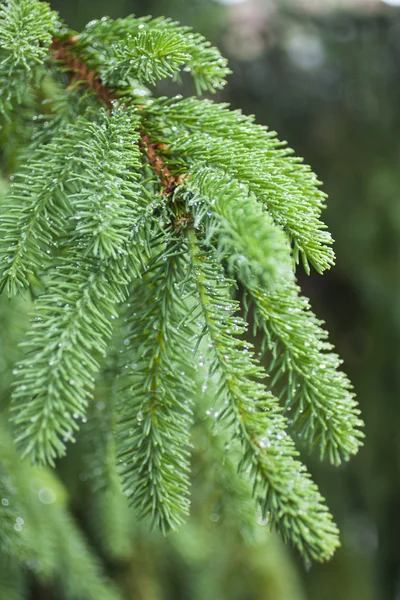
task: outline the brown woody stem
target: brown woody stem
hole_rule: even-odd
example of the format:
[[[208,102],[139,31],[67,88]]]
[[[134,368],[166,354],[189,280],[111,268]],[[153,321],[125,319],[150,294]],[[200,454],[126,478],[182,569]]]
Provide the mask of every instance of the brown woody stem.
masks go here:
[[[78,35],[63,39],[54,38],[50,48],[54,54],[53,55],[54,60],[61,62],[70,74],[71,83],[74,83],[79,86],[84,85],[93,91],[108,109],[111,109],[117,98],[113,90],[102,82],[100,77],[94,69],[89,69],[88,65],[74,52],[74,46],[78,39]],[[163,194],[168,195],[174,191],[176,187],[182,183],[184,175],[174,176],[171,172],[158,152],[158,150],[168,150],[168,145],[161,143],[152,143],[148,135],[141,133],[141,146],[147,157],[149,163],[153,168],[160,180],[164,188]]]

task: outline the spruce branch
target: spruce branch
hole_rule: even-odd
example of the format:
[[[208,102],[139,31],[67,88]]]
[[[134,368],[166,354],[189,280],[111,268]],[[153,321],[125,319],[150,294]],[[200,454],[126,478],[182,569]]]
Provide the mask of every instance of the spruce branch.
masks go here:
[[[43,143],[33,150],[28,148],[26,154],[27,160],[13,178],[10,190],[1,208],[0,219],[0,290],[6,288],[9,296],[13,296],[23,289],[29,287],[31,279],[36,277],[48,264],[54,243],[58,243],[65,232],[66,222],[72,215],[71,203],[68,194],[70,172],[80,159],[78,147],[85,139],[83,123],[80,119],[77,124],[68,124],[60,129],[49,143]]]
[[[29,287],[31,278],[35,276],[37,269],[41,269],[48,262],[47,249],[51,247],[54,234],[62,231],[63,222],[60,218],[63,211],[68,217],[70,213],[69,204],[63,193],[63,185],[68,175],[69,166],[65,163],[54,165],[53,170],[48,162],[42,162],[44,157],[53,158],[51,147],[47,147],[40,156],[35,158],[29,166],[20,172],[13,183],[8,197],[2,206],[2,213],[0,217],[0,289],[6,288],[9,296],[13,296],[22,289]],[[47,178],[43,181],[42,172]]]
[[[138,81],[154,84],[156,80],[168,77],[176,78],[181,68],[191,74],[198,94],[204,91],[214,92],[225,85],[225,78],[230,72],[227,66],[227,62],[215,48],[202,36],[193,32],[191,28],[182,26],[172,20],[163,18],[153,19],[149,17],[139,18],[132,17],[114,20],[107,18],[90,22],[79,36],[77,40],[80,54],[92,69],[96,70],[108,86],[125,89],[133,78]]]
[[[121,492],[118,474],[114,471],[114,479],[105,490],[99,490],[91,496],[90,501],[87,505],[86,516],[90,530],[97,547],[101,549],[102,554],[119,563],[132,560],[132,554],[134,551],[134,540],[136,520],[131,506],[129,506],[127,496]]]
[[[74,440],[74,432],[78,429],[77,420],[86,418],[86,406],[93,390],[95,376],[98,371],[100,356],[106,354],[107,342],[112,332],[112,320],[117,316],[116,305],[125,299],[127,288],[132,279],[138,275],[140,264],[134,253],[102,264],[87,258],[84,262],[80,254],[59,259],[53,278],[45,294],[41,295],[37,301],[31,330],[22,344],[25,350],[25,357],[16,370],[15,386],[12,405],[13,419],[16,429],[16,441],[22,449],[23,456],[30,456],[32,460],[53,465],[56,458],[65,454],[66,442]]]
[[[309,167],[302,164],[302,159],[292,156],[293,151],[276,138],[276,133],[254,123],[254,117],[244,115],[239,111],[229,110],[228,104],[215,104],[209,100],[201,100],[194,98],[166,100],[161,98],[148,103],[147,112],[154,121],[155,128],[164,139],[168,140],[168,154],[174,159],[180,157],[188,166],[207,165],[226,171],[230,176],[247,185],[252,193],[266,206],[278,225],[284,229],[292,242],[295,261],[301,253],[305,270],[309,271],[308,260],[319,273],[332,266],[335,256],[331,247],[332,239],[320,219],[326,196],[319,188],[320,183]]]
[[[112,69],[102,70],[102,74],[105,80],[110,82],[116,79],[123,82],[133,77],[141,83],[149,83],[154,85],[157,81],[166,78],[174,78],[188,57],[186,52],[187,48],[184,37],[166,29],[153,29],[149,28],[139,32],[133,39],[125,39],[123,43],[113,45],[111,49],[113,58],[116,66]],[[127,50],[127,41],[129,46]]]
[[[48,55],[48,49],[60,25],[57,13],[50,10],[49,4],[35,0],[8,0],[0,4],[0,72],[6,72],[10,76],[14,70],[20,71],[20,68],[30,71],[34,66],[43,64]]]
[[[138,182],[141,165],[137,130],[138,120],[135,111],[119,109],[115,107],[109,116],[103,109],[94,117],[90,110],[73,124],[62,126],[49,143],[43,143],[36,149],[13,181],[0,215],[0,289],[6,286],[9,297],[30,285],[30,280],[37,277],[51,261],[51,249],[67,234],[80,245],[85,244],[88,252],[103,258],[109,256],[116,258],[124,249],[127,239],[142,225],[144,215],[151,206],[146,189]]]
[[[190,471],[189,438],[192,421],[193,369],[190,359],[192,351],[190,341],[193,336],[190,326],[184,323],[190,311],[185,301],[181,299],[187,268],[183,248],[172,238],[154,261],[155,266],[144,276],[139,286],[135,286],[129,301],[129,312],[127,317],[126,348],[123,354],[124,366],[118,402],[118,452],[124,489],[141,517],[149,515],[153,526],[157,526],[165,533],[181,524],[189,509],[189,475]]]
[[[75,183],[77,191],[69,195],[74,211],[73,218],[77,221],[74,234],[79,240],[83,237],[88,245],[87,251],[101,259],[108,257],[116,258],[120,254],[126,251],[126,241],[140,226],[146,213],[146,199],[143,188],[139,182],[139,173],[141,166],[139,146],[138,117],[135,111],[115,107],[109,116],[105,110],[100,110],[96,122],[85,122],[85,133],[87,140],[80,140],[78,145],[81,155],[79,162],[80,170],[71,174],[69,181]]]
[[[66,511],[57,511],[53,518],[54,536],[59,538],[57,578],[65,591],[67,600],[74,600],[78,598],[84,598],[90,600],[122,600],[122,595],[114,582],[110,581],[102,571],[99,558],[95,555],[87,542],[82,536],[76,524]]]
[[[83,84],[89,88],[106,107],[111,108],[115,96],[111,90],[104,84],[96,70],[90,68],[75,52],[74,47],[79,37],[75,35],[71,35],[63,38],[55,37],[52,41],[51,48],[53,60],[59,63],[64,70],[69,73],[71,80],[71,86],[74,84],[79,87]]]
[[[12,472],[13,466],[8,457],[8,453],[5,453],[0,464],[0,494],[1,498],[0,509],[0,557],[10,557],[16,554],[24,559],[27,558],[28,553],[25,542],[21,540],[17,530],[14,527],[22,511],[21,498],[16,498],[12,503],[10,499],[14,500],[15,489],[13,485],[13,480],[9,477]],[[4,563],[0,559],[0,564]]]
[[[92,492],[96,496],[114,488],[116,476],[115,468],[116,462],[116,439],[114,433],[116,429],[116,406],[118,377],[120,373],[120,356],[117,346],[119,339],[120,329],[116,327],[113,332],[113,338],[108,348],[105,360],[96,382],[95,394],[88,406],[87,415],[87,422],[82,428],[78,443],[82,449],[84,477],[88,482]]]
[[[239,338],[245,330],[244,322],[235,315],[239,306],[230,297],[229,283],[226,279],[213,251],[206,252],[201,249],[194,229],[189,229],[188,235],[194,275],[212,348],[212,371],[219,375],[218,397],[222,408],[219,419],[226,422],[236,436],[241,440],[243,451],[239,469],[247,472],[254,483],[253,493],[261,507],[263,517],[269,519],[273,527],[282,535],[283,539],[291,541],[307,559],[327,560],[338,545],[338,532],[319,492],[303,465],[294,458],[298,455],[291,440],[286,431],[286,423],[277,400],[258,380],[265,376],[254,357],[250,346]]]
[[[0,506],[1,519],[0,536],[0,567],[8,566],[8,570],[22,568],[25,574],[28,568],[40,582],[57,589],[61,588],[66,599],[86,598],[90,600],[122,600],[119,592],[102,571],[99,560],[90,548],[74,521],[68,513],[66,503],[66,491],[53,473],[45,469],[39,469],[21,461],[6,427],[0,421],[0,488],[2,495]],[[1,544],[4,522],[4,518],[11,521],[13,539],[11,545],[5,546]],[[9,584],[0,569],[0,593]],[[26,593],[27,588],[25,584],[21,592]],[[25,581],[20,579],[21,585]]]
[[[167,149],[167,145],[156,142],[152,143],[148,135],[142,133],[141,138],[141,145],[147,158],[149,163],[157,175],[163,187],[162,194],[165,195],[171,194],[183,181],[184,175],[174,176],[160,155],[160,151]]]
[[[304,298],[295,282],[288,282],[271,291],[255,286],[248,286],[248,293],[254,309],[255,324],[265,335],[265,344],[273,354],[268,371],[271,375],[274,385],[282,380],[281,397],[289,414],[291,427],[308,442],[311,448],[318,447],[322,458],[328,457],[331,463],[337,465],[357,452],[364,436],[360,429],[363,423],[359,417],[360,412],[350,383],[345,374],[339,370],[342,361],[332,350],[333,346],[327,341],[328,334],[321,326],[320,322],[311,310],[308,299]]]
[[[359,429],[363,424],[359,417],[359,410],[347,378],[339,369],[341,362],[338,356],[332,352],[332,345],[326,341],[327,335],[310,309],[308,300],[302,297],[294,279],[289,252],[281,231],[276,227],[244,186],[237,183],[227,175],[209,167],[201,167],[196,171],[192,171],[184,184],[189,193],[187,203],[194,216],[194,225],[204,223],[208,238],[216,238],[220,255],[225,259],[231,270],[245,286],[254,302],[256,326],[265,334],[265,342],[274,353],[268,369],[274,385],[281,379],[285,382],[280,395],[290,413],[290,419],[293,429],[314,447],[319,446],[321,458],[328,456],[330,462],[337,465],[357,452],[363,436]]]
[[[189,172],[188,176],[185,180],[186,199],[188,211],[193,215],[195,228],[203,224],[207,233],[207,239],[211,238],[217,240],[219,255],[226,260],[231,274],[238,273],[241,280],[249,284],[261,282],[267,289],[275,286],[276,282],[282,279],[290,281],[294,279],[293,268],[289,245],[282,230],[274,224],[272,219],[245,185],[239,183],[222,171],[208,167],[200,167]]]
[[[72,80],[78,87],[83,85],[90,89],[106,107],[110,110],[118,106],[118,102],[117,97],[113,89],[104,83],[96,71],[88,66],[76,52],[75,47],[79,39],[78,36],[72,36],[65,38],[54,38],[51,49],[55,52],[54,59],[60,62],[65,70],[69,73]],[[164,187],[163,194],[167,195],[173,192],[175,188],[181,184],[184,179],[181,175],[175,176],[162,158],[160,151],[169,148],[166,144],[151,141],[149,136],[143,131],[140,132],[140,146],[159,179]]]
[[[48,49],[60,25],[57,13],[51,11],[48,4],[35,0],[1,0],[0,5],[0,80],[7,81],[6,85],[0,87],[0,111],[7,120],[11,121],[11,112],[13,107],[24,102],[31,92],[30,83],[34,80],[37,73],[48,58]]]
[[[196,486],[205,487],[200,497],[212,500],[212,509],[218,516],[218,521],[222,523],[227,522],[228,526],[235,529],[240,537],[247,543],[254,543],[257,533],[257,507],[253,501],[251,484],[242,477],[237,468],[241,453],[240,442],[232,439],[228,432],[224,434],[215,424],[214,397],[217,391],[211,381],[202,385],[202,395],[205,399],[197,406],[196,423],[193,434],[195,450],[193,460],[195,470],[198,476],[194,484],[194,506],[196,510]]]

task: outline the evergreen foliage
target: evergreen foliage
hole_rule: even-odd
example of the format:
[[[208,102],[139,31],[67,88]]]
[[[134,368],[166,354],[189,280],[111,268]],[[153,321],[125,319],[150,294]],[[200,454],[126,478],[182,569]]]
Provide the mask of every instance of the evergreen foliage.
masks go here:
[[[225,77],[230,72],[227,66],[227,62],[213,46],[202,36],[193,32],[190,27],[181,26],[177,23],[165,18],[150,19],[150,17],[136,18],[132,16],[124,19],[112,20],[106,17],[89,23],[78,39],[79,55],[100,74],[103,81],[108,85],[124,89],[128,87],[131,79],[143,83],[153,84],[158,80],[166,78],[179,79],[180,70],[188,72],[193,77],[197,93],[221,89],[225,84]]]
[[[260,202],[265,204],[276,223],[284,229],[293,243],[293,254],[296,261],[301,253],[305,269],[309,271],[308,260],[319,273],[333,265],[334,254],[331,247],[332,239],[320,217],[325,201],[325,195],[319,188],[319,182],[308,165],[302,165],[302,159],[292,156],[293,151],[276,138],[276,133],[254,123],[254,117],[244,115],[239,111],[231,111],[226,104],[215,104],[208,100],[190,98],[176,101],[156,101],[150,109],[155,118],[161,135],[165,135],[169,145],[168,153],[176,152],[180,160],[184,160],[186,165],[206,164],[216,166],[233,175],[235,180],[248,186]],[[162,119],[157,118],[162,113]]]
[[[319,273],[333,265],[332,241],[320,217],[326,199],[314,174],[273,133],[226,105],[195,98],[153,98],[146,85],[167,77],[176,80],[182,68],[192,74],[197,92],[221,89],[228,71],[224,58],[201,37],[167,19],[105,19],[90,23],[81,34],[58,27],[55,15],[39,0],[2,3],[0,29],[5,35],[1,48],[0,89],[7,90],[10,76],[15,89],[1,109],[18,115],[25,110],[24,89],[38,95],[45,115],[34,115],[34,134],[17,158],[16,170],[0,214],[0,283],[10,298],[28,291],[34,300],[31,326],[21,345],[23,356],[15,368],[10,415],[20,454],[35,463],[51,465],[66,454],[68,443],[75,441],[81,419],[83,443],[98,449],[86,455],[93,494],[113,484],[112,468],[117,465],[125,492],[139,514],[165,532],[180,525],[189,511],[189,484],[192,424],[205,418],[196,409],[201,396],[196,382],[203,372],[216,389],[208,409],[215,415],[215,430],[224,438],[228,435],[241,446],[227,460],[235,459],[247,490],[249,486],[265,520],[308,559],[327,560],[338,545],[338,532],[318,490],[299,459],[288,426],[336,465],[357,452],[361,439],[359,412],[350,386],[318,320],[296,286],[294,268],[300,256],[307,271],[310,263]],[[73,534],[59,551],[83,557],[68,580],[70,596],[113,598],[113,592],[98,582],[90,591],[74,589],[86,584],[79,572],[97,573],[81,539]],[[263,350],[268,349],[268,378],[252,345],[243,338],[247,328],[240,300],[254,307],[255,328],[264,334]],[[15,547],[9,519],[2,519],[2,548]],[[54,532],[72,527],[62,510],[54,512]],[[100,408],[95,403],[96,381],[100,387],[112,379]],[[55,83],[43,101],[43,77]],[[24,502],[26,492],[21,482],[16,501]],[[56,567],[51,563],[47,571],[52,578]],[[3,453],[11,452],[9,441]],[[29,74],[19,77],[22,68]]]
[[[64,489],[50,471],[36,468],[32,469],[28,463],[21,463],[2,422],[0,441],[0,490],[1,502],[0,507],[1,523],[0,546],[1,562],[0,589],[3,595],[7,589],[7,597],[19,599],[25,597],[24,573],[34,573],[39,580],[55,588],[63,589],[63,597],[68,599],[81,598],[107,600],[118,600],[122,597],[102,573],[100,566],[93,556],[75,524],[71,519],[66,509],[66,494]]]
[[[48,57],[48,49],[60,26],[57,14],[49,8],[48,4],[29,0],[8,0],[0,4],[0,76],[3,81],[7,81],[7,85],[2,86],[0,92],[0,110],[6,117],[15,102],[21,102],[29,91],[29,82],[35,78],[38,66],[43,65]]]
[[[151,522],[166,532],[180,524],[189,511],[190,435],[194,389],[193,368],[191,362],[193,331],[187,321],[189,310],[186,302],[181,297],[184,292],[181,285],[187,275],[186,258],[178,253],[184,251],[172,234],[161,254],[156,257],[154,266],[150,264],[147,273],[133,291],[129,301],[126,320],[125,350],[123,354],[123,372],[118,400],[119,418],[119,434],[117,454],[123,463],[122,475],[125,488],[141,516],[151,515]]]
[[[194,232],[190,231],[194,274],[204,315],[205,326],[211,341],[212,362],[210,369],[219,375],[217,396],[222,409],[216,412],[217,417],[231,426],[233,435],[237,435],[242,442],[243,452],[239,465],[240,472],[246,470],[253,480],[253,494],[261,506],[263,518],[270,517],[273,524],[284,538],[290,538],[308,559],[321,556],[330,556],[336,544],[336,530],[316,488],[309,480],[304,467],[294,457],[297,453],[285,429],[286,422],[276,399],[259,381],[263,378],[263,372],[253,357],[251,349],[247,343],[237,338],[246,330],[240,318],[233,318],[238,304],[230,298],[228,285],[221,267],[213,255],[207,256],[201,253]]]

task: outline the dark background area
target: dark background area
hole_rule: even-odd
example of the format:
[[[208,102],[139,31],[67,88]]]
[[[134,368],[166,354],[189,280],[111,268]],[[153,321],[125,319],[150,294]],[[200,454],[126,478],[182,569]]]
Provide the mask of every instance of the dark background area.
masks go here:
[[[138,537],[136,557],[159,552],[162,557],[153,573],[147,568],[149,589],[160,589],[159,595],[139,593],[132,598],[219,598],[214,582],[223,578],[224,598],[287,600],[400,600],[400,436],[400,349],[400,8],[386,6],[381,2],[295,2],[285,3],[250,0],[230,4],[201,0],[53,0],[50,4],[62,14],[69,25],[79,30],[87,21],[107,15],[114,18],[129,14],[167,16],[194,27],[213,41],[229,59],[233,74],[224,93],[217,98],[256,115],[258,121],[273,128],[310,164],[323,181],[329,200],[325,218],[336,242],[337,266],[323,277],[299,273],[299,279],[317,314],[326,320],[331,337],[344,361],[344,366],[355,386],[365,421],[366,443],[359,456],[337,471],[312,459],[308,462],[341,528],[343,545],[329,565],[313,565],[309,570],[291,553],[280,563],[282,548],[271,541],[269,558],[252,548],[238,547],[234,553],[220,545],[217,553],[203,527],[189,524],[167,550],[159,550],[156,540],[144,533]],[[278,572],[282,578],[293,578],[293,592],[283,592],[275,588]],[[202,582],[195,593],[188,574]],[[133,572],[140,572],[140,561],[132,566]]]

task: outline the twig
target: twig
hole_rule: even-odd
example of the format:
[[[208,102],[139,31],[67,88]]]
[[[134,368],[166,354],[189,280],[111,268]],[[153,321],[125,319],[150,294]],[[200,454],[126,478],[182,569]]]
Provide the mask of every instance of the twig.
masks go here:
[[[111,88],[103,83],[97,72],[93,69],[89,69],[88,65],[78,57],[74,51],[74,46],[78,40],[78,36],[74,36],[64,39],[54,38],[50,48],[54,53],[53,58],[63,64],[65,68],[70,74],[71,84],[84,85],[91,89],[110,110],[117,99],[115,94]],[[168,145],[163,143],[152,143],[148,135],[143,133],[140,134],[141,142],[141,146],[147,157],[149,163],[153,168],[157,174],[164,188],[163,195],[169,195],[182,183],[184,176],[180,175],[176,177],[171,172],[158,151],[164,151],[168,149]]]

